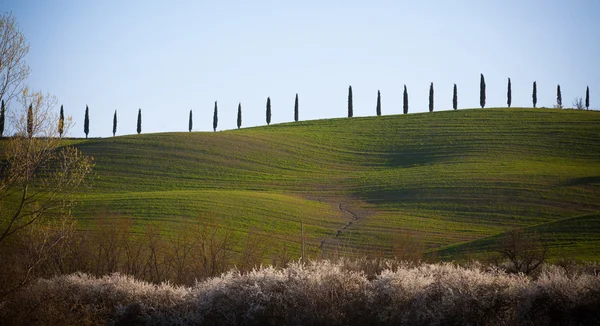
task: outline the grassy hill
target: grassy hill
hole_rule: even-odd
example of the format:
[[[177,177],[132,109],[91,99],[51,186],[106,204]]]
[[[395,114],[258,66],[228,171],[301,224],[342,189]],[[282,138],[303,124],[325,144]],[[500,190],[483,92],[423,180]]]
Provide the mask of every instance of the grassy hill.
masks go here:
[[[133,135],[80,141],[78,145],[86,154],[94,156],[97,164],[93,183],[81,192],[75,215],[88,220],[105,211],[133,217],[138,224],[157,223],[167,232],[182,218],[209,221],[229,230],[240,239],[252,232],[274,240],[273,251],[285,242],[292,252],[298,253],[302,222],[310,253],[316,254],[324,250],[327,255],[338,249],[355,254],[391,255],[409,239],[421,243],[427,252],[450,258],[485,252],[504,231],[521,227],[535,229],[551,242],[552,253],[556,257],[561,251],[582,259],[600,259],[600,112],[515,108],[466,110],[361,118],[319,120],[219,132],[169,133]]]

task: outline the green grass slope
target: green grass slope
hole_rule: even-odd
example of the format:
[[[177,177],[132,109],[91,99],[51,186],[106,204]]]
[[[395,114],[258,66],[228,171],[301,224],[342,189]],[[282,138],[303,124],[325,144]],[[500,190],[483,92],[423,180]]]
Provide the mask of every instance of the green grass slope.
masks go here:
[[[166,229],[179,218],[209,219],[242,237],[250,230],[291,243],[297,252],[302,222],[311,252],[330,251],[339,248],[355,253],[392,255],[394,246],[408,236],[423,243],[425,250],[453,258],[467,252],[488,250],[494,239],[507,230],[520,227],[533,228],[552,236],[554,248],[566,248],[571,255],[588,259],[600,259],[598,226],[600,222],[600,112],[515,108],[465,110],[390,116],[308,121],[220,132],[168,133],[135,135],[82,141],[77,146],[96,159],[95,178],[91,186],[82,190],[75,215],[90,219],[103,210],[133,217],[140,223],[161,223]]]

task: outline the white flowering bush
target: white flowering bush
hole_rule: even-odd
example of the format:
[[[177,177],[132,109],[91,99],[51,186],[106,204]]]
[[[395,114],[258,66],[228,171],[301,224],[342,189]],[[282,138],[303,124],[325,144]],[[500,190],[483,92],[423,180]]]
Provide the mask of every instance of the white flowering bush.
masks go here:
[[[568,272],[557,266],[545,265],[537,278],[520,274],[507,274],[503,270],[474,263],[467,266],[459,266],[450,263],[420,264],[386,261],[378,275],[369,275],[359,268],[361,261],[323,261],[290,263],[286,268],[263,267],[247,272],[232,270],[217,277],[206,279],[190,287],[147,283],[118,273],[98,278],[79,273],[40,280],[0,304],[0,324],[44,324],[185,325],[544,325],[554,324],[593,325],[600,324],[600,279],[597,273],[584,268]]]

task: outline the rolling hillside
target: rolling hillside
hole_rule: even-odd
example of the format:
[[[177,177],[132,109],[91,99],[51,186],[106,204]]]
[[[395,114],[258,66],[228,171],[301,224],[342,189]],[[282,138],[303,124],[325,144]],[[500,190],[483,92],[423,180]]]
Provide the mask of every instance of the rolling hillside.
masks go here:
[[[96,159],[95,177],[90,187],[82,189],[74,215],[89,220],[104,211],[133,217],[138,224],[159,223],[167,233],[181,218],[209,221],[230,230],[240,238],[251,232],[276,240],[274,249],[284,243],[297,255],[299,249],[301,222],[311,254],[330,254],[338,249],[353,254],[393,255],[393,250],[410,239],[422,243],[426,252],[452,258],[485,252],[504,231],[520,227],[535,229],[551,242],[551,252],[555,257],[565,253],[581,259],[600,259],[600,112],[516,108],[464,110],[389,116],[310,121],[219,132],[170,133],[133,135],[81,141],[77,146]]]

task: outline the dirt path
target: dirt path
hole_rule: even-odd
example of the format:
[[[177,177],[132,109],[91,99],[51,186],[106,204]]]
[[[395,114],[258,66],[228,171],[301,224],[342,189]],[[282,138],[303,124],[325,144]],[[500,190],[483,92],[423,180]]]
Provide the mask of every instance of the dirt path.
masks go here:
[[[343,215],[347,220],[346,224],[341,228],[337,230],[335,235],[332,235],[332,237],[321,241],[320,248],[324,256],[329,256],[339,251],[344,251],[348,245],[348,244],[340,242],[339,237],[351,227],[365,217],[366,213],[354,209],[346,203],[337,202],[338,208],[343,214]]]

